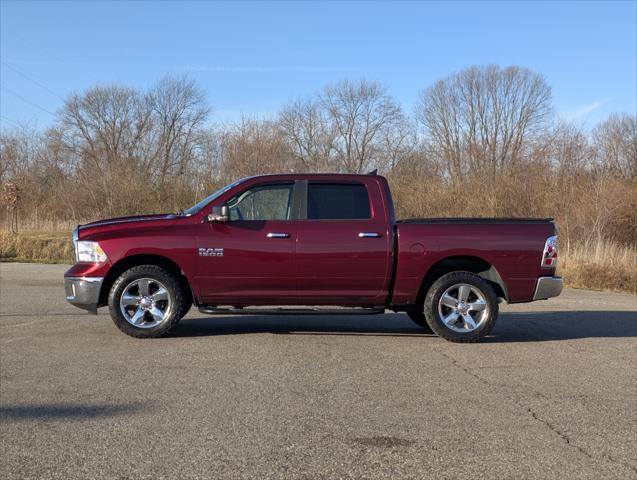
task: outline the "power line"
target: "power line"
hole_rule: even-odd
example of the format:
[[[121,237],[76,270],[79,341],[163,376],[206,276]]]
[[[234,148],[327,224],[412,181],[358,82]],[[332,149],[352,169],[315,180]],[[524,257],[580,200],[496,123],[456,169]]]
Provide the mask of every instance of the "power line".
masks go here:
[[[18,127],[19,129],[20,125],[18,123],[3,116],[0,116],[0,119],[6,122],[8,122],[16,127]]]
[[[35,84],[39,86],[45,90],[58,98],[63,101],[65,101],[65,99],[57,93],[45,85],[36,80],[13,66],[4,61],[0,61],[3,65],[11,69],[23,77],[29,80]]]
[[[38,44],[34,43],[31,39],[24,36],[20,34],[16,31],[10,31],[8,37],[16,37],[24,43],[28,44],[43,53],[48,57],[52,59],[61,62],[65,61],[47,49]],[[5,27],[5,32],[7,29]]]
[[[9,89],[3,85],[0,85],[0,87],[9,93],[20,99],[24,102],[33,106],[53,116],[56,116],[56,114],[41,106],[25,98],[19,94]]]

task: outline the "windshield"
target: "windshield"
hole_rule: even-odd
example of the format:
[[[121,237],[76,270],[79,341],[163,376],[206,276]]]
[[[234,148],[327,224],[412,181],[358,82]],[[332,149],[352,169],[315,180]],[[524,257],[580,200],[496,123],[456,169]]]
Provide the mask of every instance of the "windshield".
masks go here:
[[[183,212],[182,215],[191,215],[198,212],[205,206],[232,188],[242,183],[250,177],[246,178],[243,178],[223,187],[197,203]]]

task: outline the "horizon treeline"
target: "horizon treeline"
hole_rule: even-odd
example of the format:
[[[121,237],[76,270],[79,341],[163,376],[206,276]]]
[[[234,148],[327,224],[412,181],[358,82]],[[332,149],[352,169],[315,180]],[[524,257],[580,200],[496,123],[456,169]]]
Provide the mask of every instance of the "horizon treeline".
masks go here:
[[[181,211],[224,184],[243,176],[281,172],[318,172],[365,173],[376,169],[390,180],[399,217],[482,216],[507,216],[554,217],[568,249],[572,243],[607,240],[634,246],[637,230],[637,116],[616,112],[590,129],[558,118],[554,110],[550,87],[543,76],[524,67],[474,66],[441,79],[423,89],[412,111],[405,111],[380,82],[342,80],[308,96],[287,101],[272,118],[262,119],[246,116],[233,123],[214,123],[214,108],[196,81],[184,76],[166,76],[149,89],[142,90],[119,85],[96,86],[68,96],[50,128],[39,130],[26,127],[4,128],[0,133],[0,184],[15,183],[20,190],[19,223],[35,228],[45,225],[76,223],[120,215]]]

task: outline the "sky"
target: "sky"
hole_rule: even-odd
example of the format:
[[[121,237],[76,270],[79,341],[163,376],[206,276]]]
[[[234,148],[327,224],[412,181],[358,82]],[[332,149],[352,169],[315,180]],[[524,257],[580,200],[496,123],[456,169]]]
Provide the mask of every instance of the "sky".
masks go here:
[[[166,74],[189,74],[203,88],[214,111],[212,121],[232,122],[244,114],[261,118],[274,116],[285,101],[314,94],[326,84],[348,78],[380,81],[408,112],[412,112],[420,91],[437,80],[470,66],[490,63],[525,66],[544,75],[552,90],[557,115],[589,128],[615,111],[637,114],[637,1],[576,2],[247,2],[33,2],[0,0],[0,126],[6,129],[25,122],[40,129],[52,125],[65,97],[98,84],[119,84],[146,89]]]

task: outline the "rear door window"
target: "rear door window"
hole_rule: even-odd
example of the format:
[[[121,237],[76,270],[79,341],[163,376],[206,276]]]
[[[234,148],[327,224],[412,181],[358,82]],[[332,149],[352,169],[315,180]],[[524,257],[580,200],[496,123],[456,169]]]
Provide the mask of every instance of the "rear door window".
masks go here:
[[[371,211],[368,192],[365,185],[357,183],[327,183],[311,182],[308,184],[307,217],[308,220],[336,220],[371,219]]]

